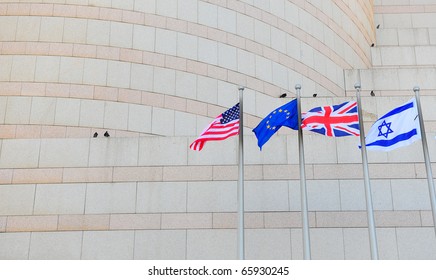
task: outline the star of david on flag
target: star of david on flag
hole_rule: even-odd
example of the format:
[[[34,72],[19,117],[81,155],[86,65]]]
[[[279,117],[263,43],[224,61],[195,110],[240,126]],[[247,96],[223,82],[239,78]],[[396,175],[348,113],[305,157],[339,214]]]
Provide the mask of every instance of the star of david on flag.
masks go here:
[[[258,140],[258,145],[261,150],[262,146],[283,126],[285,126],[298,131],[298,121],[297,100],[295,99],[288,103],[278,108],[273,111],[258,124],[253,130]]]
[[[390,111],[380,118],[373,124],[366,137],[366,146],[368,150],[375,150],[388,151],[411,144],[417,140],[421,139],[420,132],[419,121],[415,98],[413,98],[406,103]]]
[[[311,131],[332,137],[355,136],[359,136],[360,134],[357,106],[357,102],[353,101],[349,101],[338,105],[319,107],[314,108],[307,112],[302,114],[302,129]]]
[[[238,103],[215,118],[205,129],[200,135],[194,142],[190,144],[190,149],[198,151],[201,151],[207,141],[217,141],[224,140],[232,136],[239,134],[239,103]]]

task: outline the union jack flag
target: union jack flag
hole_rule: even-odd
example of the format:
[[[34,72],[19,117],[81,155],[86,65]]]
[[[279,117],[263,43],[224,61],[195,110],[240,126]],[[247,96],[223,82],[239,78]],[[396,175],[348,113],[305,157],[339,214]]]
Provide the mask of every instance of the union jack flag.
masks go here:
[[[190,149],[198,151],[201,151],[207,141],[216,141],[223,140],[235,135],[239,135],[239,103],[234,106],[221,114],[214,119],[205,129],[201,134],[194,142],[190,144]]]
[[[349,101],[338,105],[319,107],[311,109],[309,112],[302,114],[302,129],[311,131],[332,137],[353,136],[359,136],[360,134],[358,114],[357,106],[357,102],[353,101]]]

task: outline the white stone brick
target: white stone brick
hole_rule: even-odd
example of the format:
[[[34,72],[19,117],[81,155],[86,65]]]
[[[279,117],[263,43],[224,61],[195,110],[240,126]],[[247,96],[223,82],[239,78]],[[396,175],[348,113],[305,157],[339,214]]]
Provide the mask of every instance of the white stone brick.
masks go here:
[[[124,48],[132,48],[133,38],[133,25],[131,24],[115,22],[111,22],[110,33],[110,45],[112,46]]]
[[[89,143],[89,139],[82,139],[80,138],[76,139],[72,138],[70,139],[45,139],[41,140],[41,149],[39,157],[39,167],[85,167],[88,165]]]
[[[156,14],[174,18],[178,17],[177,16],[177,0],[158,0],[160,1],[156,1]]]
[[[218,15],[217,6],[212,4],[206,3],[201,1],[199,2],[198,3],[198,23],[204,25],[212,27],[217,28],[218,22]]]
[[[79,122],[80,114],[80,100],[76,99],[70,99],[58,98],[56,101],[55,124],[60,125],[74,126],[78,126]]]
[[[12,65],[11,76],[11,81],[32,81],[34,80],[35,72],[36,60],[37,58],[33,56],[14,56]]]
[[[186,255],[187,259],[198,260],[203,260],[212,259],[217,260],[224,259],[222,260],[237,259],[236,251],[237,241],[236,230],[223,230],[187,230],[187,250]]]
[[[175,136],[191,136],[196,134],[196,128],[197,118],[194,114],[182,112],[175,111],[175,130],[174,132]]]
[[[92,100],[81,100],[80,109],[80,117],[79,124],[80,126],[91,127],[103,127],[104,119],[104,106],[106,104],[102,101]]]
[[[147,230],[145,231],[135,231],[135,248],[134,259],[145,260],[182,260],[186,258],[186,230],[167,230],[163,231],[155,230]]]
[[[34,168],[38,166],[38,161],[40,145],[40,139],[5,139],[2,144],[2,148],[0,158],[0,168]]]
[[[123,10],[132,10],[134,6],[134,2],[137,2],[134,0],[126,0],[124,1],[112,1],[112,8]]]
[[[141,1],[135,1],[134,6],[134,10],[137,11],[154,14],[155,12],[156,14],[156,1],[154,0],[145,0]]]
[[[187,149],[188,145],[185,138],[152,137],[140,138],[139,149],[139,165],[143,166],[154,165],[183,165],[187,163]]]
[[[82,239],[82,232],[34,232],[31,236],[29,255],[29,259],[36,260],[79,260],[81,255]]]
[[[237,25],[236,18],[236,12],[222,7],[218,7],[218,13],[217,17],[218,21],[218,28],[224,31],[235,34]]]
[[[139,138],[125,138],[111,138],[107,139],[103,138],[92,139],[90,145],[89,166],[136,166],[138,162],[138,152]]]
[[[116,61],[109,61],[108,64],[108,71],[107,84],[108,86],[124,88],[129,88],[130,84],[131,76],[131,63],[122,62]]]
[[[202,38],[198,38],[198,59],[199,61],[214,65],[217,65],[218,61],[218,46],[217,42],[212,40]]]
[[[288,185],[286,181],[246,181],[245,184],[245,211],[288,211],[289,207],[289,200]]]
[[[56,99],[54,98],[47,98],[33,97],[30,118],[30,124],[40,124],[53,125],[54,123],[55,114],[56,106]]]
[[[344,242],[345,260],[367,260],[371,259],[369,239],[368,229],[364,228],[345,228],[343,232],[344,238]]]
[[[256,40],[254,41],[266,46],[271,46],[271,29],[269,25],[259,20],[254,20],[254,25],[255,37],[253,38]]]
[[[145,133],[150,133],[151,131],[152,119],[152,108],[148,106],[139,105],[133,104],[129,104],[129,109],[128,130],[131,131],[135,131]]]
[[[154,69],[152,66],[133,63],[131,69],[131,77],[130,86],[132,89],[148,91],[152,91],[153,89],[153,81]]]
[[[59,78],[60,57],[50,56],[39,56],[37,59],[36,63],[35,76],[35,81],[40,82],[57,82]]]
[[[434,260],[436,257],[436,242],[434,234],[434,228],[428,227],[430,228],[397,228],[396,232],[398,247],[398,254],[400,260],[425,260],[423,259]]]
[[[210,141],[206,143],[201,153],[191,150],[188,151],[188,163],[191,165],[205,165],[236,164],[237,162],[237,137],[232,137],[222,141]],[[190,145],[198,136],[189,138],[188,145]],[[201,129],[204,130],[207,125],[203,125]]]
[[[183,57],[188,59],[197,60],[198,56],[198,37],[192,35],[181,33],[177,33],[177,56]]]
[[[340,203],[339,184],[337,180],[308,180],[307,183],[307,190],[308,206],[310,211],[331,211],[340,210]]]
[[[75,83],[79,84],[82,83],[83,79],[84,79],[84,74],[88,74],[89,73],[84,73],[84,66],[85,60],[82,58],[65,57],[61,57],[60,59],[60,63],[59,78],[58,77],[59,82],[64,83]],[[88,77],[85,78],[86,80]]]
[[[34,201],[35,189],[35,185],[26,184],[28,185],[0,185],[0,214],[5,216],[10,215],[31,215],[33,212]]]
[[[234,47],[225,44],[219,43],[218,46],[218,65],[224,68],[235,70],[237,69],[237,49]]]
[[[108,62],[104,60],[94,59],[84,59],[83,74],[83,82],[84,84],[95,85],[105,86],[107,84],[107,80]]]
[[[155,43],[155,37],[156,29],[153,27],[138,25],[134,25],[133,28],[133,48],[145,51],[154,51]]]
[[[34,211],[35,215],[64,214],[83,214],[84,212],[85,196],[86,184],[41,184],[36,187]]]
[[[128,104],[124,103],[112,102],[105,102],[104,125],[105,128],[124,130],[127,130],[128,122]]]
[[[176,71],[170,69],[155,67],[154,69],[153,84],[154,92],[155,92],[168,95],[175,95],[176,75]]]
[[[238,65],[238,71],[248,75],[251,76],[255,76],[256,66],[256,57],[254,54],[244,50],[239,49],[237,50],[238,54],[237,53],[238,57],[237,61]]]
[[[246,229],[246,258],[252,260],[264,260],[266,259],[271,260],[275,259],[279,260],[287,259],[291,259],[291,234],[289,229]]]
[[[175,124],[174,117],[174,112],[173,110],[157,108],[158,107],[153,107],[152,110],[152,133],[156,135],[165,136],[170,136],[174,135],[174,128]]]
[[[391,180],[392,190],[393,204],[394,210],[430,210],[430,202],[426,180],[420,179],[408,179],[403,180]]]
[[[19,233],[0,233],[0,259],[5,260],[27,260],[29,256],[29,249],[31,232],[21,232]]]
[[[217,101],[218,87],[217,80],[215,79],[210,78],[201,76],[197,76],[197,100],[203,101],[209,103],[215,104]]]
[[[256,65],[256,78],[258,78],[264,81],[272,83],[272,62],[269,60],[263,57],[256,55],[255,59]]]
[[[198,1],[194,0],[182,0],[178,2],[177,9],[177,17],[180,19],[185,20],[191,22],[197,22],[198,12]]]
[[[400,41],[401,46],[405,44],[403,42],[407,40],[406,36],[408,35],[404,33],[400,33],[399,30],[395,29],[391,29],[383,28],[384,29],[379,29],[376,31],[377,39],[377,46],[398,46]],[[399,29],[402,30],[408,30],[406,29]]]
[[[0,97],[0,124],[4,124],[6,112],[7,98],[6,96],[2,96],[4,97]],[[1,60],[0,62],[1,64]]]
[[[87,25],[87,20],[83,19],[68,18],[64,18],[63,42],[74,43],[79,43],[84,44],[86,43]]]
[[[176,74],[176,88],[175,86],[176,95],[182,97],[191,99],[195,99],[197,94],[197,76],[193,74],[180,71],[177,71]]]
[[[64,25],[64,18],[60,17],[41,17],[41,23],[40,28],[39,41],[56,42],[62,42]]]
[[[88,44],[99,45],[109,45],[110,35],[111,25],[109,21],[93,20],[89,19],[91,20],[88,20],[87,31],[87,38],[86,40]]]
[[[18,20],[17,24],[15,37],[14,39],[18,41],[38,41],[40,32],[41,19],[43,19],[40,17],[28,16],[18,17]],[[12,22],[8,22],[9,26]]]
[[[127,213],[135,213],[136,189],[136,183],[88,183],[87,188],[86,197],[85,214],[99,214],[116,213],[120,214]]]
[[[237,20],[236,18],[237,26],[237,35],[241,36],[248,39],[254,39],[254,19],[243,14],[239,13],[237,13]]]
[[[29,124],[30,119],[31,105],[32,97],[8,96],[7,101],[5,115],[5,124]]]
[[[176,55],[177,45],[177,33],[173,31],[161,29],[156,29],[156,33],[155,48],[156,52],[164,54],[172,55]]]
[[[2,26],[2,31],[0,34],[0,41],[14,41],[16,36],[17,28],[18,17],[14,17],[12,16],[6,17],[4,16],[0,18],[0,26]],[[38,31],[39,33],[39,28]]]
[[[109,259],[118,260],[129,260],[133,259],[134,243],[134,231],[85,231],[83,234],[82,257],[80,258],[87,260],[111,260]]]
[[[345,257],[344,246],[343,233],[342,229],[330,228],[323,228],[321,229],[311,229],[310,233],[311,241],[312,254],[311,255],[313,260],[343,260]]]
[[[162,213],[185,212],[187,211],[187,184],[184,182],[144,182],[142,183],[138,183],[137,193],[136,210],[137,213]]]
[[[187,211],[190,212],[235,212],[237,209],[237,184],[233,181],[217,181],[213,182],[188,182]]]

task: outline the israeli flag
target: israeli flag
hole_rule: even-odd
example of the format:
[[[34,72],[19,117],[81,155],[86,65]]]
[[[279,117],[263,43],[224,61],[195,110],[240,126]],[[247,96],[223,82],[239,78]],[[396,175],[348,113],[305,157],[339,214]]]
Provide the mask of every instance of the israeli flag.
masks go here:
[[[419,121],[415,97],[411,99],[411,100],[387,113],[376,121],[372,126],[366,137],[366,146],[368,150],[373,150],[390,151],[400,147],[406,146],[411,144],[417,140],[421,139],[421,135]]]

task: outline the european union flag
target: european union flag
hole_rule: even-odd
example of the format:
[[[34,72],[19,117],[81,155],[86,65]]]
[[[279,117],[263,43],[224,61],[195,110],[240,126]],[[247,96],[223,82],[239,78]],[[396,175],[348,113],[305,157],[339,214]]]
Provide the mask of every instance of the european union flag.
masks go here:
[[[259,123],[257,127],[253,129],[253,133],[254,132],[258,140],[258,145],[261,150],[262,146],[269,140],[271,136],[275,133],[283,126],[285,126],[298,131],[298,117],[297,100],[295,99],[290,102],[276,109],[272,112]]]

